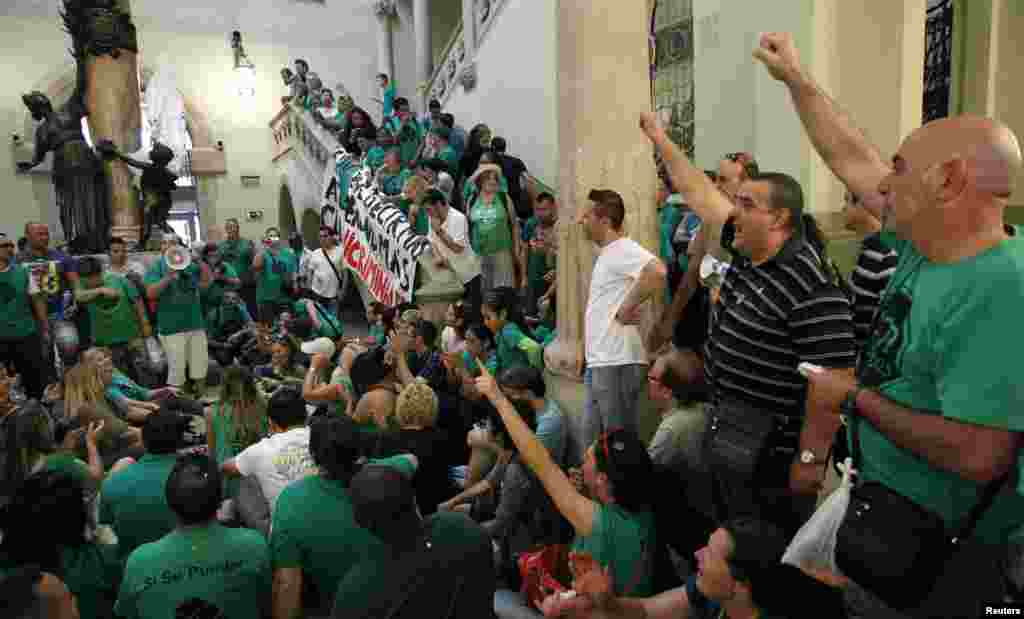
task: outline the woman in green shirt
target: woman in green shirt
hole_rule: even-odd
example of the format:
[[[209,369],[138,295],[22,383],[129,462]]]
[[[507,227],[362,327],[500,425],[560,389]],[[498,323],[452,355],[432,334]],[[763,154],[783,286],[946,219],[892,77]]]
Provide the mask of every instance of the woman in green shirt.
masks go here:
[[[539,479],[560,513],[569,521],[575,532],[572,550],[576,560],[592,559],[602,569],[607,569],[614,575],[615,593],[619,596],[647,596],[653,592],[652,556],[657,544],[650,482],[654,475],[654,468],[644,444],[629,430],[612,430],[604,433],[587,450],[582,470],[582,485],[586,488],[587,496],[555,462],[547,449],[518,414],[515,407],[502,392],[490,372],[483,372],[477,380],[477,388],[497,409],[523,461]]]
[[[256,386],[252,373],[243,366],[235,365],[228,368],[225,372],[219,400],[213,409],[206,414],[208,454],[220,465],[236,456],[247,447],[257,442],[266,436],[269,431],[269,425],[266,413],[266,401]],[[237,496],[240,478],[225,477],[224,499],[232,499]]]
[[[518,286],[515,256],[519,255],[519,227],[510,196],[501,190],[502,175],[500,166],[494,164],[482,164],[468,181],[479,189],[479,194],[470,204],[468,211],[471,247],[480,258],[482,274],[482,291],[487,291],[500,286]]]
[[[538,342],[531,337],[532,332],[526,324],[521,312],[521,306],[518,291],[510,287],[500,287],[486,292],[481,310],[485,323],[495,335],[499,366],[502,370],[513,367],[532,366],[543,370],[543,350]]]
[[[81,619],[105,619],[112,616],[123,567],[116,546],[87,541],[87,530],[91,528],[82,485],[72,476],[60,471],[44,471],[31,476],[20,485],[6,509],[3,524],[4,535],[0,547],[0,573],[32,564],[62,579],[76,599]]]
[[[416,234],[426,236],[429,231],[429,217],[425,209],[420,207],[419,201],[430,187],[428,183],[423,177],[418,175],[407,178],[404,185],[401,198],[397,204],[398,208],[406,215]]]
[[[375,179],[378,186],[383,193],[388,196],[397,196],[401,194],[407,180],[412,177],[412,173],[406,168],[402,167],[400,151],[396,148],[387,151],[385,155],[383,165],[378,171]]]

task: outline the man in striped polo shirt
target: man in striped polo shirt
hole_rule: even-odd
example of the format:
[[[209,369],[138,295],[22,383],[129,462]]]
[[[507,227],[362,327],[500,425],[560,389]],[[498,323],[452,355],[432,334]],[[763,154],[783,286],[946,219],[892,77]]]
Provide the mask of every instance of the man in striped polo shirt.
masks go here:
[[[742,516],[760,517],[794,533],[814,508],[837,421],[825,411],[807,410],[805,415],[806,381],[796,369],[802,361],[849,372],[856,360],[850,303],[824,270],[817,227],[803,215],[803,193],[798,183],[786,174],[760,173],[742,183],[735,195],[735,205],[670,141],[654,114],[643,114],[640,125],[664,158],[673,182],[704,221],[703,227],[721,230],[722,245],[733,255],[732,265],[724,279],[719,300],[712,308],[708,338],[703,349],[704,370],[719,420],[743,432],[768,436],[754,458],[754,473],[723,466],[713,468],[717,518],[724,519]],[[761,415],[773,421],[760,424]]]
[[[898,262],[898,254],[882,242],[880,232],[882,222],[863,205],[859,197],[851,191],[847,191],[843,212],[846,229],[854,232],[863,237],[863,244],[850,280],[851,287],[854,294],[854,327],[858,344],[862,345],[868,338],[872,323],[882,294]]]

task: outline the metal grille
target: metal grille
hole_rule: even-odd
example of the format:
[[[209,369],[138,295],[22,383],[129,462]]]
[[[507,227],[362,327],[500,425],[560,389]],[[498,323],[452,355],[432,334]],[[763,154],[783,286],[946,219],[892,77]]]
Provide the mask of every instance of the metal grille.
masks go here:
[[[694,96],[693,77],[694,73],[692,0],[658,0],[654,28],[654,103],[670,137],[692,157],[694,152]]]
[[[953,0],[931,0],[927,9],[924,74],[923,123],[948,116],[950,111],[950,103],[954,15]]]

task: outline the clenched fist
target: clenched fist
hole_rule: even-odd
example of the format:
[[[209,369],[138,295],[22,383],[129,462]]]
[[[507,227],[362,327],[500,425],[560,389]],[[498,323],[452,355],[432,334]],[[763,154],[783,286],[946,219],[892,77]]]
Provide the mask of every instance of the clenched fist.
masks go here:
[[[754,58],[763,63],[773,78],[788,84],[795,82],[801,74],[801,69],[798,52],[791,34],[773,32],[762,34],[759,46],[753,53]]]

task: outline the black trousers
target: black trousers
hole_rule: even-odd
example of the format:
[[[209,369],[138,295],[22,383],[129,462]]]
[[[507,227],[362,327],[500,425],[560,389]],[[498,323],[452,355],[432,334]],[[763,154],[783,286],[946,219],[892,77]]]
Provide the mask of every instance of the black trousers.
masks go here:
[[[13,366],[15,370],[21,377],[26,396],[31,399],[41,399],[46,385],[46,378],[53,375],[53,367],[48,367],[44,359],[42,338],[37,334],[19,338],[0,338],[0,362]]]

